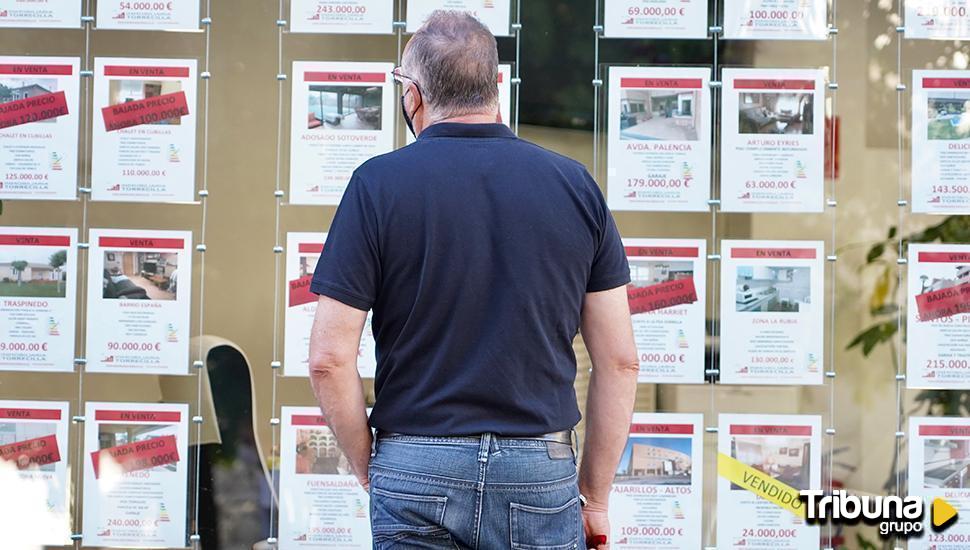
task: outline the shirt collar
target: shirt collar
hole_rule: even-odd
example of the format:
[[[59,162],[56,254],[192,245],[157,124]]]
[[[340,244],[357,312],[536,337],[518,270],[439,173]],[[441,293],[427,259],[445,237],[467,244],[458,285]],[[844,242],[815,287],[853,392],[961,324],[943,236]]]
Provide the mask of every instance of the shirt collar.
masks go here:
[[[454,123],[445,122],[434,124],[424,129],[417,138],[422,139],[440,137],[460,137],[483,138],[515,138],[516,136],[509,127],[504,124],[496,123]]]

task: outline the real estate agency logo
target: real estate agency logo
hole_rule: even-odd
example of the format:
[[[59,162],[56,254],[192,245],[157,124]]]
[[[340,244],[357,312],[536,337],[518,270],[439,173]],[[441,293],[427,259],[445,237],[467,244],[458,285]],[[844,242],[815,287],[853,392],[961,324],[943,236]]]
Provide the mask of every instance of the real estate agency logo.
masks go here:
[[[819,490],[802,490],[799,494],[805,506],[805,519],[808,524],[824,524],[831,520],[835,524],[855,525],[860,522],[878,527],[880,535],[885,538],[892,536],[902,538],[921,537],[924,533],[924,518],[927,507],[931,508],[931,522],[932,530],[938,533],[947,529],[957,521],[958,515],[956,508],[944,499],[937,497],[930,503],[922,497],[914,496],[901,497],[897,496],[853,496],[842,490],[833,491],[830,496]]]

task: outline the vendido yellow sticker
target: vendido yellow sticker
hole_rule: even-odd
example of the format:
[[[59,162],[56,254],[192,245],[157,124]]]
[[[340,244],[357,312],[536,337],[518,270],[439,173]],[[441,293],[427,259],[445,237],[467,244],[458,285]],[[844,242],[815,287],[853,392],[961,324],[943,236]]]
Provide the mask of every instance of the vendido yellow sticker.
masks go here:
[[[798,490],[774,478],[723,453],[718,453],[718,475],[739,486],[789,511],[799,517],[805,519],[804,503],[800,500]]]

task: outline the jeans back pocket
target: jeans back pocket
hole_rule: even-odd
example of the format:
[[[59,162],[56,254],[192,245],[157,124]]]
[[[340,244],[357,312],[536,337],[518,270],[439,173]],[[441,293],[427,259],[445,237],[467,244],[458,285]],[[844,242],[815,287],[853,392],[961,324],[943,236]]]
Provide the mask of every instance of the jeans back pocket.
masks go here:
[[[578,499],[574,497],[563,505],[551,508],[540,507],[514,503],[510,503],[510,545],[513,550],[569,550],[578,548],[578,527],[580,516]]]
[[[411,536],[426,537],[449,537],[449,532],[442,526],[448,497],[427,495],[419,495],[388,491],[383,489],[371,487],[372,513],[372,527],[375,543],[382,541],[397,541]]]

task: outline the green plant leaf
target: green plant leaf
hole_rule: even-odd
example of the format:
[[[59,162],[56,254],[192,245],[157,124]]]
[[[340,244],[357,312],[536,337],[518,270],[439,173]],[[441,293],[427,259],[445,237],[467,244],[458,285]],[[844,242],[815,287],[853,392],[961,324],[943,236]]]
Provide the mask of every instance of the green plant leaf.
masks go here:
[[[870,249],[867,255],[866,263],[871,263],[883,255],[885,251],[885,243],[879,243]]]
[[[872,351],[877,345],[891,340],[897,332],[897,324],[895,320],[891,320],[873,325],[866,329],[855,337],[848,345],[846,349],[851,349],[855,347],[861,346],[863,355],[868,357]]]

